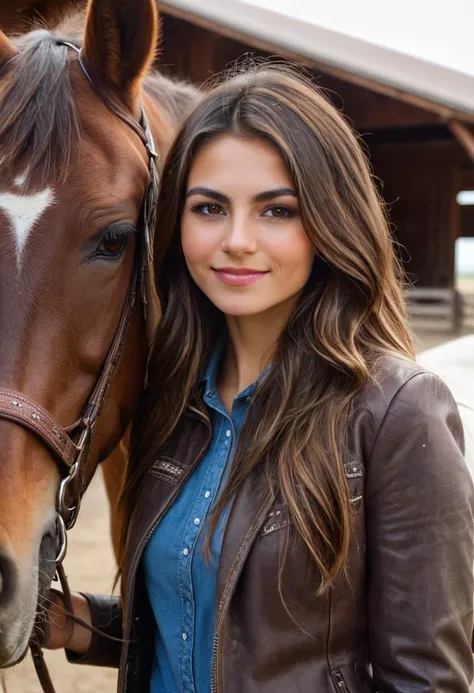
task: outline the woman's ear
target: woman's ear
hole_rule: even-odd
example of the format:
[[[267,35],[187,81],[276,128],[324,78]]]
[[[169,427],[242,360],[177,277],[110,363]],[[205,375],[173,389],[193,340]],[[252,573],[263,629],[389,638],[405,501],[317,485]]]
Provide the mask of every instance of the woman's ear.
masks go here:
[[[158,41],[158,16],[155,0],[89,0],[87,11],[83,52],[83,58],[87,68],[93,78],[101,87],[114,94],[135,113],[143,80],[155,57]]]

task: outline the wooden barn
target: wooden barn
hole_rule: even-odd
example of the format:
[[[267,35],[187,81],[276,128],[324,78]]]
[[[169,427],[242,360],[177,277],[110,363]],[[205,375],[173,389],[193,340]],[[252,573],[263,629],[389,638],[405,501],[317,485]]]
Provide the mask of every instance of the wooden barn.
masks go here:
[[[416,33],[399,31],[400,47],[381,32],[375,41],[354,31],[342,31],[351,18],[339,21],[335,11],[340,0],[306,2],[282,0],[170,0],[159,4],[162,20],[162,45],[158,66],[166,72],[200,83],[246,54],[261,56],[281,56],[305,65],[352,122],[367,144],[375,174],[381,183],[408,273],[421,292],[425,289],[450,312],[449,304],[454,295],[454,253],[456,238],[474,236],[474,205],[458,205],[458,192],[474,190],[474,60],[468,65],[454,60],[440,48],[438,53],[422,52]],[[0,12],[0,25],[7,29],[18,29],[38,14],[50,20],[67,6],[67,0],[46,0],[35,3],[30,0],[2,0]],[[449,17],[443,17],[446,42],[462,44],[469,31],[458,36],[462,22],[449,28]],[[429,21],[438,12],[434,10],[425,17],[424,33],[431,31]],[[415,48],[410,51],[410,37]]]

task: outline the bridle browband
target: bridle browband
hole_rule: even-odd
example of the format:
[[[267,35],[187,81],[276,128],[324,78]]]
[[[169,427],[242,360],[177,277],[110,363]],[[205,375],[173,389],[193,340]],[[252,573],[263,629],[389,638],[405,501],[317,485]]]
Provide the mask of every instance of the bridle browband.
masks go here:
[[[63,45],[76,51],[81,69],[93,89],[108,109],[134,130],[145,146],[148,156],[150,181],[142,203],[139,224],[142,230],[137,245],[131,281],[118,326],[97,381],[87,401],[80,419],[68,427],[61,427],[44,408],[22,393],[7,389],[0,389],[0,419],[6,419],[29,430],[41,440],[53,455],[58,464],[62,477],[58,488],[56,504],[56,517],[58,536],[58,546],[55,561],[57,575],[63,588],[67,610],[72,612],[69,588],[62,564],[67,551],[67,531],[73,527],[76,521],[86,486],[86,473],[91,447],[92,435],[110,386],[119,366],[136,301],[137,293],[141,295],[145,318],[147,302],[146,290],[148,266],[151,260],[158,180],[157,157],[154,141],[142,106],[139,122],[121,111],[98,87],[85,66],[81,49],[73,43],[65,40],[56,39],[57,45]],[[55,693],[40,647],[34,643],[30,644],[36,671],[45,693]]]

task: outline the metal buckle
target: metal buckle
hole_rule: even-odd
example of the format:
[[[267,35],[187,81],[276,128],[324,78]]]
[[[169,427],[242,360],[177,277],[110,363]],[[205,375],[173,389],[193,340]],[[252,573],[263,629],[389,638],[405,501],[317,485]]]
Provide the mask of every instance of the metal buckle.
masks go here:
[[[59,545],[58,550],[55,561],[56,565],[61,564],[66,556],[68,543],[67,532],[64,520],[61,514],[59,512],[57,515],[57,524],[59,540]]]
[[[75,498],[73,493],[73,503],[70,507],[66,500],[66,494],[68,489],[77,476],[79,471],[82,457],[87,442],[91,432],[91,428],[88,424],[81,432],[76,447],[78,454],[76,460],[71,466],[67,475],[61,480],[58,490],[56,507],[58,516],[59,526],[59,530],[65,532],[73,528],[77,520],[81,503],[81,499],[79,496]]]

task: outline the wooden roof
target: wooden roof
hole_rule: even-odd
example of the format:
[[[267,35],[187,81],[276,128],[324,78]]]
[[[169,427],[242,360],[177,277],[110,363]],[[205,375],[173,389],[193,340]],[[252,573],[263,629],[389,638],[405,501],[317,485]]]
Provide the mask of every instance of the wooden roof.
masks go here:
[[[445,27],[444,35],[439,37],[440,63],[432,61],[436,55],[437,36],[431,36],[431,46],[426,45],[415,55],[416,41],[408,42],[401,22],[398,34],[392,32],[391,42],[376,32],[377,24],[372,27],[372,34],[358,30],[359,36],[336,30],[337,20],[347,28],[344,13],[349,5],[346,0],[333,0],[329,3],[312,0],[167,0],[158,4],[165,13],[183,18],[254,46],[319,68],[326,73],[431,110],[447,120],[454,118],[474,123],[474,55],[472,51],[472,27],[474,23],[474,5],[463,0],[450,0],[450,7],[459,23],[443,24],[441,16],[436,27],[428,21],[437,11],[431,0],[401,0],[397,3],[396,14],[402,13],[404,4],[426,6],[426,20],[424,26],[410,27],[421,34]],[[364,3],[352,3],[360,16],[368,18],[366,24],[371,26],[370,17],[365,9],[369,6],[380,13],[385,24],[391,24],[395,7],[389,10],[386,4],[373,0],[364,0]],[[455,4],[463,5],[472,16],[466,17],[456,13]],[[451,56],[442,46],[447,43],[456,47]],[[402,17],[406,26],[414,20],[412,14]],[[450,10],[442,2],[445,18]],[[332,27],[327,15],[328,7],[331,12]],[[411,54],[402,50],[409,44]],[[463,44],[469,39],[469,46]],[[418,44],[423,47],[421,39]]]

